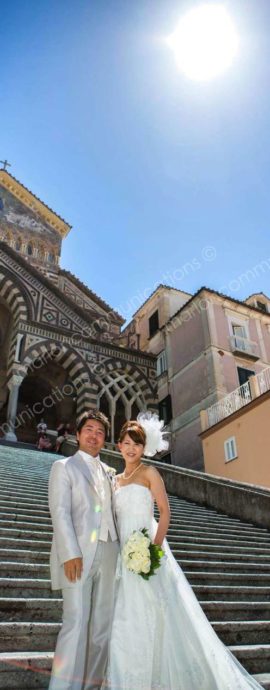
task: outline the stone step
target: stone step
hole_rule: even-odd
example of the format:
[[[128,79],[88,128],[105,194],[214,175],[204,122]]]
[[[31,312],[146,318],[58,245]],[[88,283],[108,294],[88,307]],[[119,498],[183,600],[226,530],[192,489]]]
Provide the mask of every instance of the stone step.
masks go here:
[[[1,485],[1,492],[0,494],[1,498],[8,497],[12,498],[16,498],[16,500],[25,499],[35,500],[39,499],[46,501],[48,498],[48,494],[47,490],[40,491],[38,490],[35,491],[34,485],[32,490],[28,488],[20,488],[19,490],[15,488],[5,488]]]
[[[22,595],[30,599],[33,598],[55,598],[59,597],[59,593],[51,590],[51,584],[50,579],[42,578],[20,578],[12,577],[6,578],[0,577],[0,597],[12,597],[17,598]]]
[[[50,528],[52,524],[51,519],[49,515],[35,514],[29,514],[29,512],[17,511],[15,512],[6,510],[4,512],[0,510],[0,516],[1,524],[3,524],[3,521],[18,522],[22,522],[34,524],[46,525]]]
[[[270,673],[270,644],[264,644],[260,645],[234,645],[230,646],[230,650],[236,657],[245,668],[247,669],[249,673],[254,674],[260,672]]]
[[[236,548],[237,547],[248,549],[249,548],[255,551],[263,549],[265,553],[270,553],[270,541],[260,540],[259,537],[256,541],[247,539],[243,540],[239,540],[237,536],[221,535],[217,538],[212,536],[210,533],[206,533],[201,536],[194,533],[187,534],[182,531],[178,531],[172,528],[168,532],[167,539],[174,544],[180,542],[190,544],[190,543],[195,544],[206,543],[214,546],[218,545],[231,547],[231,545]]]
[[[258,561],[258,564],[263,563],[270,564],[270,558],[264,554],[255,554],[251,552],[246,552],[242,550],[225,550],[219,551],[215,548],[207,546],[199,548],[197,543],[196,546],[196,550],[191,548],[178,548],[182,546],[180,545],[175,546],[170,544],[174,557],[180,560],[183,558],[187,560],[189,557],[192,561],[196,559],[203,560],[207,559],[210,560],[228,561],[245,562],[248,568],[249,561],[254,562],[254,560]]]
[[[35,690],[40,690],[48,687],[53,656],[53,652],[29,652],[20,652],[0,653],[0,690]]]
[[[210,601],[199,601],[207,617],[211,622],[214,621],[268,621],[270,618],[270,602],[268,601],[261,602],[245,601],[226,601],[222,600]]]
[[[170,530],[177,531],[180,535],[183,529],[184,532],[192,531],[196,534],[202,534],[208,533],[214,535],[232,535],[242,540],[248,539],[253,540],[260,539],[258,540],[269,542],[270,533],[257,533],[256,529],[252,530],[243,529],[242,527],[236,527],[232,525],[221,525],[218,521],[215,525],[206,521],[202,524],[191,520],[189,521],[178,522],[172,519],[170,525]],[[155,517],[158,521],[158,516]]]
[[[240,645],[268,644],[270,637],[270,619],[266,621],[222,621],[220,622],[212,621],[212,625],[218,636],[226,646],[235,644]]]
[[[10,652],[35,651],[54,651],[57,635],[61,627],[61,623],[19,622],[14,622],[10,623],[2,622],[0,625],[0,635],[2,651]]]
[[[0,548],[0,558],[4,561],[9,561],[15,564],[19,561],[26,563],[26,564],[30,562],[39,564],[40,563],[49,563],[49,551],[38,551],[26,549],[25,550],[18,548],[11,549],[9,548]]]
[[[205,601],[213,601],[221,599],[224,601],[246,601],[250,600],[253,602],[257,601],[264,602],[268,601],[270,604],[270,588],[266,586],[246,586],[224,585],[208,585],[192,585],[194,593],[195,593],[198,599]],[[1,578],[0,580],[0,588],[1,586]]]
[[[23,597],[0,597],[0,620],[5,622],[18,621],[53,622],[59,622],[61,618],[62,607],[58,592],[56,592],[56,598],[50,597],[25,598]],[[200,604],[209,620],[217,622],[222,621],[269,621],[270,617],[270,602],[232,601],[221,600],[211,601],[206,601],[200,600]]]
[[[182,515],[182,513],[177,514],[171,513],[171,522],[180,525],[193,525],[199,527],[220,528],[225,530],[228,528],[244,534],[249,533],[257,534],[260,536],[269,535],[269,531],[267,529],[258,527],[249,523],[234,522],[230,517],[224,517],[220,516],[212,517],[204,516],[206,517],[197,516],[195,512],[193,515],[187,516]],[[158,512],[155,510],[155,517],[158,517]]]
[[[61,626],[61,623],[21,622],[0,622],[0,635],[2,651],[40,651],[53,651],[55,647],[56,638]],[[267,644],[269,640],[270,630],[270,620],[265,622],[257,621],[246,622],[240,621],[213,622],[212,624],[215,631],[219,637],[227,646],[231,644],[244,645]]]
[[[45,509],[48,510],[48,501],[45,499],[40,499],[34,496],[20,497],[16,491],[12,496],[8,493],[0,497],[1,503],[2,505],[4,501],[9,504],[7,505],[12,505],[16,504],[18,506],[29,506],[29,508]]]
[[[0,527],[0,539],[8,537],[13,538],[29,539],[34,540],[42,538],[42,540],[46,540],[51,541],[52,537],[52,528],[49,532],[49,530],[23,529],[25,528],[16,527],[13,522],[14,526],[10,528],[6,528]]]
[[[47,520],[45,523],[34,521],[31,519],[22,521],[18,519],[10,520],[12,519],[5,519],[7,520],[0,519],[0,534],[2,529],[13,529],[17,528],[21,530],[30,530],[34,529],[35,531],[42,532],[47,532],[48,534],[52,534],[52,523]]]
[[[8,473],[8,479],[6,474],[2,474],[0,470],[0,483],[2,488],[13,488],[17,487],[18,489],[25,488],[25,482],[28,481],[31,486],[31,490],[35,486],[38,490],[42,491],[46,491],[48,482],[37,478],[30,479],[26,476],[20,476]]]
[[[18,621],[45,622],[60,622],[62,613],[62,602],[61,598],[24,598],[22,597],[18,598],[0,597],[0,620],[5,622]]]
[[[21,550],[22,549],[29,549],[29,551],[36,550],[44,551],[45,550],[50,551],[50,542],[46,540],[43,541],[38,539],[32,540],[34,539],[29,539],[6,537],[0,537],[0,548],[6,548],[10,547],[13,550],[17,548]]]
[[[270,573],[259,573],[257,572],[245,574],[245,572],[212,572],[185,570],[184,568],[184,573],[191,584],[224,585],[240,585],[242,582],[244,585],[263,586],[270,584]],[[30,561],[30,554],[33,561],[33,552],[25,551],[25,561],[17,559],[17,561],[5,560],[0,560],[0,577],[23,576],[28,577],[39,577],[48,579],[50,575],[48,552],[45,552],[41,555],[43,560],[34,562]],[[4,555],[8,557],[10,553],[7,549]],[[19,553],[15,551],[15,554]]]
[[[186,551],[186,553],[195,549],[198,551],[210,552],[213,554],[222,552],[227,558],[233,557],[238,555],[240,557],[250,556],[253,558],[263,558],[268,562],[270,562],[270,550],[264,547],[246,546],[248,547],[231,544],[222,544],[222,546],[218,540],[214,543],[207,540],[202,540],[196,539],[187,541],[183,541],[181,537],[179,540],[169,540],[170,547],[174,551]]]
[[[181,512],[171,511],[171,520],[177,524],[189,525],[193,524],[199,527],[202,526],[219,527],[223,529],[230,528],[244,533],[249,532],[256,532],[258,531],[259,535],[268,535],[269,531],[265,528],[256,526],[249,522],[236,521],[228,516],[214,515],[209,515],[205,514],[204,516],[198,515],[195,510],[193,514],[186,516]],[[158,510],[156,507],[154,510],[155,517],[158,516]]]
[[[5,652],[0,654],[0,690],[35,690],[40,690],[48,687],[49,679],[53,656],[53,652]],[[267,666],[268,645],[255,646],[249,645],[244,647],[232,646],[229,649],[250,672],[258,675],[257,665],[261,663]],[[264,671],[263,676],[265,682],[268,682],[268,673]],[[261,672],[259,677],[263,678]],[[267,689],[267,684],[263,686]]]
[[[22,502],[7,500],[0,500],[0,509],[3,510],[10,509],[17,510],[22,510],[27,512],[27,514],[35,514],[50,515],[48,506],[47,502],[42,505],[40,502],[37,502],[37,507],[33,507],[33,503]]]
[[[258,674],[254,674],[254,679],[261,685],[264,690],[270,690],[270,673],[260,673]]]
[[[256,572],[252,573],[248,572],[223,572],[220,567],[218,572],[204,571],[195,571],[184,569],[183,571],[188,580],[192,584],[196,584],[221,585],[242,585],[266,586],[270,587],[270,573],[260,573]],[[0,573],[1,571],[1,563],[0,565]]]
[[[17,556],[17,560],[10,560],[10,551],[7,549],[4,554],[0,554],[0,558],[6,555],[6,560],[0,560],[0,576],[6,578],[15,576],[19,577],[24,576],[29,578],[33,577],[37,578],[41,577],[47,579],[50,577],[49,561],[49,556],[48,552],[36,553],[33,559],[33,552],[29,553],[28,551],[22,552],[14,551],[14,557]],[[244,572],[212,572],[185,570],[184,568],[184,572],[189,582],[194,585],[199,584],[216,585],[238,585],[242,583],[245,585],[251,584],[255,587],[270,584],[270,573],[259,573],[257,572],[245,574]],[[23,553],[25,561],[19,560],[22,556]],[[32,562],[35,557],[37,562]]]
[[[9,561],[0,560],[0,578],[4,578],[15,577],[19,578],[23,576],[29,578],[35,577],[34,578],[50,579],[50,570],[48,562],[48,554],[46,554],[47,563],[45,563],[20,562],[20,561],[15,562]],[[29,559],[29,553],[28,556]]]
[[[215,560],[210,560],[209,555],[207,560],[202,560],[198,557],[193,560],[191,555],[189,559],[190,552],[184,553],[183,557],[176,559],[182,569],[192,571],[202,572],[215,571],[226,573],[231,573],[235,571],[240,571],[244,573],[270,573],[270,563],[246,561],[243,560],[239,561],[227,561],[222,558]],[[202,556],[201,552],[199,552],[198,556]]]

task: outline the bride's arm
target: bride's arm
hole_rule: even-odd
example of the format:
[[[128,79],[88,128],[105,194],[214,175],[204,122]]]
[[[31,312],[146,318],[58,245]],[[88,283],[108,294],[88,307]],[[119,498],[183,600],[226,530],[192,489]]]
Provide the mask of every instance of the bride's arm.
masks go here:
[[[154,540],[154,544],[161,545],[167,533],[170,521],[170,508],[168,499],[164,483],[159,473],[155,468],[150,466],[147,470],[147,477],[149,481],[150,485],[150,489],[157,504],[159,512],[159,517],[158,528]]]

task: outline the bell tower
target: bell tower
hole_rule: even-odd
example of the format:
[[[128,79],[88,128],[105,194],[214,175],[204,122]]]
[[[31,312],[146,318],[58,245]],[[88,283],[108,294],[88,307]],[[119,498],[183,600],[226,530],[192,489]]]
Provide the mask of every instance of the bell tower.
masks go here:
[[[42,272],[52,277],[57,274],[61,250],[62,241],[66,236],[71,228],[64,220],[10,174],[7,170],[8,161],[1,161],[3,166],[0,170],[0,240],[6,243],[22,256],[26,260]]]

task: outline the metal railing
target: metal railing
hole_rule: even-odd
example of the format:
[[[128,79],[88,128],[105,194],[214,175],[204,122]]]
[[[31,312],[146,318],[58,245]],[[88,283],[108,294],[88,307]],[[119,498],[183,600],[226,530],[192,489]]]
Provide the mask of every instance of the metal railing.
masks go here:
[[[250,388],[249,382],[248,381],[213,405],[207,409],[208,417],[208,427],[212,426],[221,420],[232,414],[239,409],[250,402],[252,398]]]
[[[256,375],[256,377],[258,384],[259,390],[259,394],[262,394],[269,390],[270,390],[270,367],[267,367],[267,368],[263,370]]]
[[[253,394],[251,391],[251,385],[249,381],[246,382],[242,385],[211,406],[207,410],[207,429],[228,416],[232,414],[249,403],[254,397],[257,397],[270,390],[270,365],[256,375],[252,376],[253,384],[252,388]]]

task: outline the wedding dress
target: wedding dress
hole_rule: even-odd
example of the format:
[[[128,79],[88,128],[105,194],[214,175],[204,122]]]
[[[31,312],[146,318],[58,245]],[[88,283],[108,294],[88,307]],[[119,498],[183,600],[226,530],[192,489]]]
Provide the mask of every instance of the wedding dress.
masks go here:
[[[246,671],[218,638],[207,619],[181,569],[176,562],[165,539],[163,546],[166,554],[161,566],[148,581],[126,569],[119,555],[115,608],[110,641],[107,677],[102,687],[111,690],[240,690],[257,689],[262,688]],[[121,548],[134,530],[146,527],[152,540],[155,536],[157,525],[153,515],[153,499],[150,490],[143,485],[132,483],[115,489],[114,498]]]

